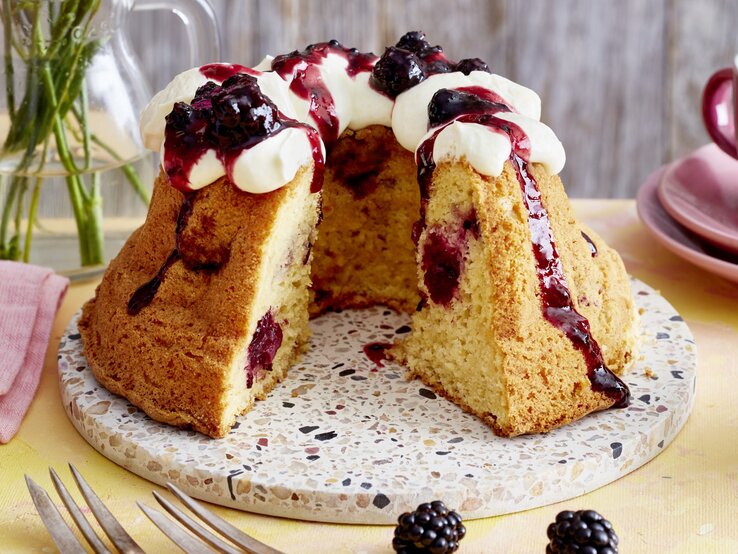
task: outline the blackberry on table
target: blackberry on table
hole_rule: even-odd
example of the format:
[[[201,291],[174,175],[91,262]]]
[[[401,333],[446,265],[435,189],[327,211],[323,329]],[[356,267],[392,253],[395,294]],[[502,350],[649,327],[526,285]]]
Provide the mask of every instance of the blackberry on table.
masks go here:
[[[559,513],[556,517],[556,521],[549,525],[547,531],[549,542],[546,548],[546,554],[618,554],[618,538],[610,522],[594,510],[582,510],[574,512],[566,510]]]
[[[439,554],[447,554],[457,551],[460,541],[465,536],[466,530],[458,513],[448,510],[442,501],[435,501],[430,503],[424,503],[418,506],[414,512],[406,512],[399,517],[392,544],[394,550],[399,554],[418,554],[422,553]]]

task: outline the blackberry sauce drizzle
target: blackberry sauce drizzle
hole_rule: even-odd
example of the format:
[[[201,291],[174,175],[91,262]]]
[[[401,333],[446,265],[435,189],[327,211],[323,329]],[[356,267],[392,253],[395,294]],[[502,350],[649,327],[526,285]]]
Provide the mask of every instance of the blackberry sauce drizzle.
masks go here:
[[[628,406],[630,402],[630,394],[627,385],[606,367],[599,345],[592,335],[588,320],[576,311],[566,283],[562,265],[556,249],[549,217],[542,201],[541,195],[534,177],[528,172],[528,164],[514,150],[510,157],[523,193],[523,200],[528,212],[528,221],[541,289],[544,317],[555,327],[564,333],[576,348],[583,354],[588,370],[588,376],[593,391],[603,393],[614,401],[613,407],[619,408]]]
[[[253,75],[259,73],[252,70],[241,72],[242,66],[211,64],[200,69],[203,75],[225,80],[221,86],[211,82],[201,86],[191,104],[176,103],[171,114],[167,116],[163,165],[172,186],[185,193],[190,192],[189,177],[192,170],[197,163],[209,150],[213,150],[225,169],[228,179],[233,182],[233,167],[241,153],[288,128],[301,128],[307,135],[315,167],[311,183],[311,192],[318,192],[322,187],[324,168],[324,161],[319,134],[314,128],[287,117],[279,111],[273,103],[263,96]],[[224,115],[231,119],[241,118],[239,123],[224,123],[222,115],[214,111],[213,101],[219,96],[222,104],[230,100],[233,104],[225,106],[233,111]],[[232,105],[247,97],[252,109],[240,111]],[[223,98],[239,94],[243,96],[234,98]]]
[[[484,113],[484,99],[473,99],[470,94],[454,95],[442,90],[435,94],[429,106],[429,116],[435,112],[431,125],[440,127],[417,149],[418,177],[422,199],[420,229],[424,226],[424,214],[435,165],[433,151],[436,138],[445,126],[455,121],[475,123],[489,127],[492,131],[508,134],[511,144],[510,159],[520,185],[524,204],[528,213],[528,224],[540,288],[543,315],[548,322],[567,336],[574,347],[582,353],[585,361],[592,390],[603,394],[613,400],[613,407],[620,408],[630,404],[630,393],[627,385],[606,367],[599,345],[592,335],[588,320],[575,309],[565,278],[561,261],[557,252],[550,220],[535,179],[528,169],[530,149],[529,139],[519,127],[510,122],[496,118],[494,114],[500,111],[510,111],[507,106],[497,101],[487,101],[489,111]],[[469,114],[464,109],[464,102],[469,102]]]
[[[261,72],[239,64],[231,64],[215,63],[204,65],[199,68],[201,74],[206,78],[222,82],[231,77],[239,73],[244,73],[253,76],[258,76]]]
[[[331,148],[338,139],[340,124],[336,111],[335,102],[328,88],[322,78],[319,66],[329,54],[340,55],[348,61],[346,72],[351,78],[362,72],[371,72],[378,57],[371,53],[362,53],[353,48],[349,49],[334,41],[311,45],[301,52],[297,51],[276,57],[272,62],[272,70],[285,79],[291,79],[289,87],[291,91],[301,98],[309,101],[309,112],[327,149]]]
[[[372,361],[378,368],[384,368],[383,361],[387,360],[386,352],[393,344],[382,342],[373,342],[366,344],[363,348],[363,350],[368,359]],[[376,369],[371,370],[376,372]]]
[[[133,316],[137,315],[140,311],[152,302],[162,282],[170,267],[177,261],[181,259],[180,246],[180,239],[183,231],[192,212],[195,195],[193,192],[185,195],[184,199],[179,211],[176,227],[176,232],[175,247],[152,279],[137,289],[130,298],[127,307],[127,311],[128,315]]]
[[[499,111],[507,111],[516,112],[502,97],[492,90],[479,86],[468,86],[466,87],[461,87],[454,90],[457,92],[475,95],[476,96],[484,101],[499,105],[500,107]]]

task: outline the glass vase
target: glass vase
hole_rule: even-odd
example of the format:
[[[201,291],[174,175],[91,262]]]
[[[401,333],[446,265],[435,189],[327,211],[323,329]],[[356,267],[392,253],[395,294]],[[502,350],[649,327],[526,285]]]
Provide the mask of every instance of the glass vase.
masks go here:
[[[0,97],[0,136],[3,140],[0,152],[0,259],[18,260],[48,266],[73,277],[98,273],[145,217],[157,166],[153,155],[142,147],[137,120],[151,94],[123,30],[131,10],[169,9],[180,15],[187,28],[191,46],[191,65],[219,60],[220,44],[214,14],[206,0],[173,1],[91,0],[0,0],[0,16],[2,20],[3,69]]]

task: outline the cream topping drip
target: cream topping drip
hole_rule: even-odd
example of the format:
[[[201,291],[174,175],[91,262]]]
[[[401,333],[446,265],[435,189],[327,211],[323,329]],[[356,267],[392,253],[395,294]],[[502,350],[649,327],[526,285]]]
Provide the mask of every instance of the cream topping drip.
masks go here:
[[[501,76],[481,71],[472,71],[468,76],[460,72],[434,74],[401,94],[394,100],[374,89],[370,84],[371,72],[362,70],[351,75],[346,57],[328,52],[317,65],[321,79],[332,96],[339,135],[346,129],[358,130],[371,125],[391,126],[399,144],[413,152],[437,129],[431,129],[428,108],[431,99],[438,90],[477,87],[490,91],[503,100],[514,111],[497,113],[494,117],[514,123],[528,136],[530,144],[529,161],[543,164],[551,174],[560,172],[565,162],[564,149],[551,129],[539,121],[542,102],[536,93]],[[293,179],[299,168],[311,160],[311,148],[303,129],[291,128],[274,134],[254,147],[243,151],[234,165],[230,177],[236,187],[251,193],[266,193],[285,185]],[[433,153],[435,161],[465,158],[475,170],[484,175],[498,176],[511,152],[510,139],[504,134],[477,123],[454,121],[445,125],[436,138]],[[155,95],[141,116],[141,131],[144,143],[150,149],[164,152],[164,134],[167,116],[176,102],[191,103],[197,89],[209,80],[221,84],[217,78],[207,78],[199,68],[194,68],[177,75],[166,88]],[[268,57],[248,73],[254,75],[263,94],[271,99],[284,116],[318,127],[309,102],[290,89],[290,78],[284,79],[276,72],[269,71],[273,58]],[[194,191],[227,174],[225,168],[213,151],[209,151],[194,164],[189,176],[189,187]]]
[[[236,187],[249,193],[266,193],[281,187],[292,180],[300,167],[312,160],[312,150],[304,130],[288,128],[251,148],[245,150],[238,156],[232,171],[231,179]],[[200,68],[193,68],[180,74],[163,90],[156,94],[141,116],[141,131],[145,146],[153,150],[160,150],[162,163],[165,158],[165,143],[164,138],[167,116],[176,102],[191,103],[198,88],[210,80],[220,85],[221,79],[204,76]],[[260,89],[277,107],[283,115],[293,119],[299,119],[295,104],[287,83],[275,73],[252,70]],[[188,176],[190,190],[197,190],[226,175],[227,171],[221,160],[211,148],[195,162]],[[254,168],[245,167],[253,162]]]
[[[371,72],[363,71],[352,77],[347,72],[348,61],[342,56],[334,54],[328,54],[325,58],[327,63],[321,66],[321,75],[328,84],[332,95],[341,99],[337,103],[339,122],[339,135],[348,128],[353,130],[357,130],[374,125],[392,126],[392,109],[395,104],[391,98],[375,90],[369,83]],[[290,91],[290,99],[300,116],[293,116],[301,121],[306,121],[308,116],[308,102]],[[254,69],[260,71],[269,71],[272,66],[273,56],[266,56]],[[342,101],[345,97],[349,101]],[[337,74],[337,79],[333,74]]]
[[[338,126],[337,135],[339,136],[348,128],[359,129],[372,125],[379,125],[390,126],[393,101],[389,98],[373,89],[369,83],[371,72],[363,72],[351,77],[347,71],[348,62],[345,57],[329,53],[318,67],[322,80],[332,97],[334,104],[334,112],[338,119]],[[309,109],[309,102],[290,91],[290,97],[296,112],[298,120],[317,126],[314,118]]]
[[[530,139],[530,162],[542,163],[551,174],[559,173],[565,164],[565,153],[562,145],[551,129],[539,121],[541,108],[540,98],[535,92],[500,76],[480,71],[473,71],[468,76],[458,72],[432,75],[416,86],[404,92],[397,97],[392,116],[392,127],[397,140],[404,148],[416,152],[419,146],[439,129],[431,128],[428,107],[434,94],[442,89],[462,89],[477,87],[490,91],[505,101],[515,112],[498,112],[494,117],[516,123]],[[484,126],[473,123],[455,121],[441,130],[435,141],[433,155],[436,162],[465,157],[472,167],[482,175],[499,176],[511,152],[510,140],[506,135]]]

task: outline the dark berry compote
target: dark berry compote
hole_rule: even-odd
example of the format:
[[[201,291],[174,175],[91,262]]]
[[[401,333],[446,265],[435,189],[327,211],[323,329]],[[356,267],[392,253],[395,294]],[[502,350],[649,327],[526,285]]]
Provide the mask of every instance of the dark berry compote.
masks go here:
[[[375,64],[370,81],[372,87],[392,98],[418,84],[430,76],[436,74],[460,71],[467,75],[473,71],[481,71],[490,72],[489,68],[485,62],[477,58],[464,59],[459,62],[454,62],[448,59],[440,46],[431,46],[421,31],[411,31],[402,36],[395,46],[389,47]]]
[[[211,149],[225,167],[227,176],[232,180],[233,164],[242,152],[290,127],[299,127],[305,131],[311,143],[316,168],[312,190],[317,190],[322,182],[320,169],[323,165],[322,151],[319,139],[314,129],[284,116],[270,99],[262,94],[255,76],[245,73],[236,73],[218,85],[210,80],[198,89],[190,105],[180,102],[176,103],[166,119],[164,150],[164,168],[172,185],[184,192],[190,191],[190,173],[199,160]]]

